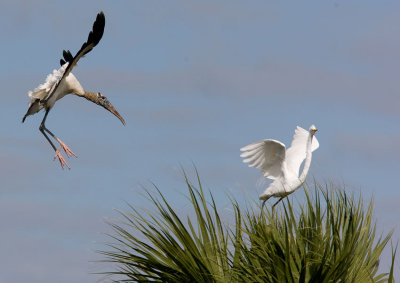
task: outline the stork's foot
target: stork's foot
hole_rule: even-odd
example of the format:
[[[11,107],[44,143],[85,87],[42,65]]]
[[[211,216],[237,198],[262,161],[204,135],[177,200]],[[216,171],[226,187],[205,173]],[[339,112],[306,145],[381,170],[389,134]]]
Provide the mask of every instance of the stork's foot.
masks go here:
[[[57,157],[59,161],[62,168],[63,170],[64,168],[64,164],[69,170],[70,168],[58,149],[56,152],[55,157],[54,155],[54,159],[55,161]]]
[[[56,138],[59,143],[63,149],[69,159],[70,156],[73,156],[77,158],[77,155],[68,148],[60,139]]]

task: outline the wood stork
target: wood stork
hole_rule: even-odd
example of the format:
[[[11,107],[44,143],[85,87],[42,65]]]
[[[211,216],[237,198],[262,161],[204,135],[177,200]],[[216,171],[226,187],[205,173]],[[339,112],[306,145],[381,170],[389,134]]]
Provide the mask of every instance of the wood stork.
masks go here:
[[[33,92],[29,91],[29,96],[30,100],[29,107],[22,120],[23,123],[28,116],[36,113],[45,108],[45,115],[40,125],[39,129],[56,152],[54,159],[58,158],[63,169],[64,165],[70,168],[60,152],[61,147],[64,150],[67,157],[73,156],[77,157],[70,149],[45,126],[45,122],[48,114],[54,105],[56,101],[68,94],[73,94],[82,97],[103,107],[119,118],[124,126],[126,122],[105,96],[98,92],[92,92],[84,90],[80,83],[71,72],[76,65],[80,58],[92,50],[99,42],[103,35],[105,23],[105,17],[102,11],[97,16],[87,40],[74,57],[69,50],[63,50],[63,59],[60,60],[61,68],[48,75],[44,83],[38,86]],[[47,134],[54,138],[60,144],[60,148],[57,149]]]

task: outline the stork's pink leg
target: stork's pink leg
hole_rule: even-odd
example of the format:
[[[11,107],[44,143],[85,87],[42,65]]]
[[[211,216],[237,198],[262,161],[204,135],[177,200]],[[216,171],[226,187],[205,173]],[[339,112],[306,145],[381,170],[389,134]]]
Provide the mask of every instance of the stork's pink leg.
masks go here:
[[[62,169],[64,169],[64,165],[67,166],[68,169],[70,169],[70,168],[65,160],[61,154],[59,150],[58,148],[56,151],[55,157],[54,155],[54,159],[55,161],[57,157],[61,165]]]
[[[65,152],[68,158],[71,156],[73,156],[77,158],[77,155],[68,148],[60,139],[56,138],[59,143]]]

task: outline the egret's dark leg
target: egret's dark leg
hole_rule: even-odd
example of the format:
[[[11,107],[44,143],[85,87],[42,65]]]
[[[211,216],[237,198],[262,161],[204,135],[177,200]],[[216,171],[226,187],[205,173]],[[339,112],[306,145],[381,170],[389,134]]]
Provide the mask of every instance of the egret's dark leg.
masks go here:
[[[284,197],[281,197],[272,207],[272,211],[274,208]]]
[[[263,210],[265,204],[268,199],[265,199],[262,204],[261,210]]]
[[[50,109],[46,109],[46,111],[43,119],[40,125],[39,129],[51,145],[55,151],[56,153],[55,157],[53,159],[58,158],[63,169],[65,164],[68,168],[70,168],[58,149],[55,146],[50,139],[46,134],[46,132],[52,136],[52,137],[58,141],[63,148],[66,153],[68,157],[73,154],[76,158],[76,156],[69,148],[65,146],[65,144],[60,141],[52,132],[45,127],[45,122]]]

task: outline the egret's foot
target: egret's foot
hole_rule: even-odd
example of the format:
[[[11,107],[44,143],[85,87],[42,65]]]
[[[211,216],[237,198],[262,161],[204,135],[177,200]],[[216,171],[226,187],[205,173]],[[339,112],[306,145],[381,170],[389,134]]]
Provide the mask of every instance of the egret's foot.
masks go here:
[[[56,152],[55,157],[54,155],[54,159],[55,161],[57,157],[59,161],[60,163],[63,170],[64,168],[64,164],[69,170],[70,168],[58,149]]]
[[[77,155],[72,152],[61,140],[57,138],[57,140],[65,152],[68,158],[71,156],[73,156],[77,158]]]

